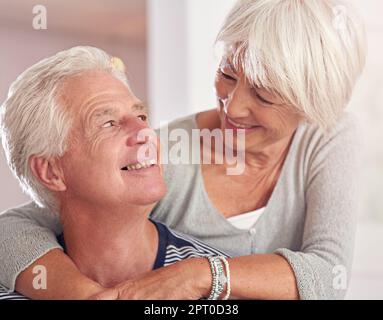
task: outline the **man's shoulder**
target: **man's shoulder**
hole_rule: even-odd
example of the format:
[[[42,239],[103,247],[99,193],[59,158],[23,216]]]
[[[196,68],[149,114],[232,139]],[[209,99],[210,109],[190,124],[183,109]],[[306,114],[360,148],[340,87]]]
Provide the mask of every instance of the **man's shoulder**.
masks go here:
[[[7,292],[7,290],[1,284],[0,287],[0,300],[30,300],[24,296],[19,294],[20,293],[14,292]]]
[[[160,240],[158,256],[162,258],[162,265],[166,266],[175,262],[189,258],[195,257],[224,256],[228,257],[228,254],[201,241],[195,238],[171,229],[162,223],[152,220],[156,226],[159,233],[159,242]]]

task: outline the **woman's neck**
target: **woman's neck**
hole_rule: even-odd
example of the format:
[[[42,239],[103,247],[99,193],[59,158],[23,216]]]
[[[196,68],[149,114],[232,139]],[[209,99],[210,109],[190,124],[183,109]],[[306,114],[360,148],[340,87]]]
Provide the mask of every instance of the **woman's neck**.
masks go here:
[[[283,166],[284,160],[286,159],[293,136],[288,136],[267,147],[260,150],[255,149],[253,150],[246,150],[245,155],[245,159],[246,169],[252,171],[260,172],[267,171],[272,171]]]
[[[75,263],[82,273],[106,287],[111,287],[141,273],[152,270],[158,250],[158,233],[154,224],[147,219],[147,212],[138,212],[131,209],[117,210],[112,209],[105,211],[99,208],[86,208],[77,204],[71,204],[62,208],[62,220],[65,242],[68,254]]]

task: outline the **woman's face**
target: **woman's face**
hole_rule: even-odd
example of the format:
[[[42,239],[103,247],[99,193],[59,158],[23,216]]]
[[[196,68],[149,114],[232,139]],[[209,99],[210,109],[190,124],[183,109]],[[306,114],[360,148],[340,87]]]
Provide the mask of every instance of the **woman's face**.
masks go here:
[[[234,150],[237,149],[235,136],[238,129],[245,129],[245,151],[251,151],[258,152],[278,142],[290,139],[295,131],[302,117],[296,112],[294,108],[283,103],[279,97],[264,88],[252,87],[246,78],[242,70],[235,70],[230,59],[230,55],[225,55],[222,59],[216,75],[215,85],[222,130],[228,129],[232,129],[234,134]]]

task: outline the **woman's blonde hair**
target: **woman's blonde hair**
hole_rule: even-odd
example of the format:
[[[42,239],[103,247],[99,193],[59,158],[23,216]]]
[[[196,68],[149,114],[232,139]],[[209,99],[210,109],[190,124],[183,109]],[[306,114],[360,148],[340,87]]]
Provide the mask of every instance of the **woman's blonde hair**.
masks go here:
[[[228,15],[217,37],[217,41],[231,47],[234,68],[242,69],[251,85],[265,88],[282,97],[284,102],[295,107],[308,121],[326,129],[335,124],[349,100],[354,86],[364,67],[366,51],[364,26],[351,7],[339,1],[331,0],[239,0]]]

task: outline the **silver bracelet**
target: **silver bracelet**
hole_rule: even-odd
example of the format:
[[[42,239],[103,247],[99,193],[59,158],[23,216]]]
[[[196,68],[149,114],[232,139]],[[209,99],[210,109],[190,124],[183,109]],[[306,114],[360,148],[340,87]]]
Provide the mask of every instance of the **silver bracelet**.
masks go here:
[[[225,276],[224,271],[223,265],[221,259],[218,257],[207,257],[210,265],[210,267],[212,274],[212,288],[209,298],[208,296],[208,300],[218,300],[218,299],[224,290],[225,285],[227,280]]]
[[[212,257],[207,257],[207,258],[209,262],[212,275],[212,287],[211,292],[208,298],[206,299],[211,300],[216,300],[217,288],[217,273],[215,263],[215,259]]]
[[[224,256],[219,256],[220,260],[222,261],[225,266],[226,276],[226,283],[227,287],[225,296],[221,299],[224,300],[228,300],[230,296],[231,292],[230,272],[229,264],[227,260]]]

